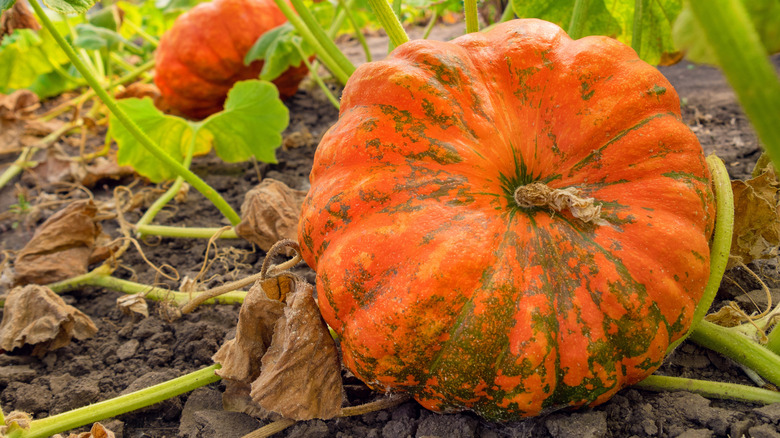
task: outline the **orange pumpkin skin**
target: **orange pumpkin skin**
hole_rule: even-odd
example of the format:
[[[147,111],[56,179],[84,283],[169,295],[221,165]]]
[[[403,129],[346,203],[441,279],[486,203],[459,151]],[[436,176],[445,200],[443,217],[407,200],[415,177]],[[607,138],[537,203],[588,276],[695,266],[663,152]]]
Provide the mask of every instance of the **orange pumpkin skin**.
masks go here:
[[[339,120],[323,138],[317,150],[298,235],[305,260],[316,272],[320,307],[325,320],[340,336],[345,366],[375,390],[408,391],[425,407],[438,411],[472,410],[491,420],[512,420],[560,408],[602,403],[622,388],[641,380],[661,365],[667,346],[686,331],[709,275],[709,240],[715,215],[709,175],[699,141],[681,120],[678,96],[664,77],[623,44],[606,37],[569,38],[558,26],[542,20],[513,20],[484,33],[473,33],[448,42],[414,41],[399,46],[388,59],[363,65],[354,73],[344,90]],[[546,208],[520,208],[512,197],[516,187],[536,181],[554,188],[576,187],[602,207],[602,224],[584,223],[566,210],[555,213]]]
[[[263,61],[255,61],[246,67],[242,61],[260,35],[288,21],[273,0],[214,0],[210,2],[200,4],[178,17],[171,28],[162,37],[155,56],[156,63],[155,82],[167,106],[174,112],[195,119],[200,119],[221,110],[229,90],[236,81],[258,78],[263,65]],[[291,97],[297,90],[300,82],[309,71],[302,63],[299,67],[292,67],[274,81],[283,99]]]

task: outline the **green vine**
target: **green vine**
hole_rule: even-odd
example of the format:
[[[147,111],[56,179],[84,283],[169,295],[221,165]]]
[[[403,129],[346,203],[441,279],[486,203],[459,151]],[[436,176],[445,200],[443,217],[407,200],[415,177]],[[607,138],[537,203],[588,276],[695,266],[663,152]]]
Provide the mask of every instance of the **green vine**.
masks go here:
[[[780,82],[742,1],[738,0],[713,0],[708,2],[698,1],[688,2],[694,17],[703,30],[716,59],[728,81],[734,90],[742,107],[749,118],[776,169],[780,169],[780,125],[777,120],[780,113]]]
[[[114,99],[107,93],[93,73],[85,65],[67,41],[59,33],[50,19],[46,14],[37,0],[30,0],[29,2],[42,24],[50,33],[66,54],[74,66],[82,75],[89,85],[112,113],[126,128],[151,154],[165,165],[171,168],[186,181],[214,204],[233,225],[240,223],[240,217],[221,196],[221,195],[196,175],[184,167],[161,149],[134,123],[130,117],[121,110]]]
[[[734,203],[730,180],[723,161],[715,155],[710,155],[707,159],[707,163],[712,176],[713,186],[716,203],[716,219],[710,251],[710,274],[702,296],[695,310],[690,328],[686,335],[671,344],[667,351],[668,355],[699,326],[711,306],[724,275],[730,252],[734,222]]]

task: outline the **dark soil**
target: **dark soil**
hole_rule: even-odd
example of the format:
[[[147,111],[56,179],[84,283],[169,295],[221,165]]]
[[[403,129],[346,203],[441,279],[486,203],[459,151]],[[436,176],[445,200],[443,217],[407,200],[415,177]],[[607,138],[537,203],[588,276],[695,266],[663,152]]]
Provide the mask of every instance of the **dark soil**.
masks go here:
[[[126,316],[115,307],[119,293],[97,288],[85,288],[65,294],[64,299],[90,316],[100,330],[94,338],[73,343],[39,359],[18,351],[0,355],[0,403],[4,411],[21,410],[42,418],[176,377],[211,364],[211,357],[222,342],[233,337],[239,306],[207,306],[172,323],[158,314],[158,303],[150,303],[151,317]],[[692,438],[718,436],[763,438],[780,437],[780,404],[765,406],[707,399],[691,393],[652,393],[628,388],[601,406],[572,412],[561,412],[508,424],[488,423],[469,413],[443,415],[430,412],[411,401],[392,409],[350,418],[301,422],[277,435],[289,437],[559,437],[673,437]],[[706,153],[715,153],[725,160],[732,178],[747,178],[760,152],[757,139],[724,79],[716,69],[684,63],[662,69],[682,97],[684,118],[699,137]],[[278,179],[297,189],[306,190],[316,140],[337,119],[337,111],[316,91],[301,90],[289,103],[292,120],[286,136],[292,146],[279,150],[279,164],[225,164],[212,157],[198,158],[193,169],[235,206],[240,205],[246,192],[265,177]],[[247,415],[222,411],[220,382],[142,410],[102,422],[121,437],[241,437],[265,423]],[[752,384],[742,371],[727,360],[687,342],[669,357],[660,374]],[[183,276],[196,277],[202,263],[207,242],[193,239],[151,239],[142,244],[145,256],[154,264],[169,263]],[[221,259],[212,266],[205,286],[210,287],[257,272],[264,255],[242,240],[219,241]],[[56,203],[31,210],[26,217],[5,215],[0,223],[0,250],[17,250],[29,239],[37,225],[63,205]],[[158,223],[183,226],[224,226],[222,216],[196,192],[176,206],[172,213],[159,216]],[[150,284],[164,284],[177,289],[177,283],[160,278],[135,250],[128,252],[116,276]],[[82,191],[35,187],[31,178],[24,178],[17,188],[7,187],[0,192],[0,214],[16,202],[16,190],[25,190],[34,199],[48,193],[71,198],[85,197]],[[739,294],[736,284],[748,292],[759,287],[743,272],[729,272],[733,282],[723,282],[722,299]],[[353,379],[346,378],[349,406],[380,398]],[[92,191],[97,200],[108,200],[115,185],[131,183],[129,179],[97,186]],[[375,39],[372,45],[379,52],[386,49],[386,39]],[[310,282],[315,279],[309,268],[298,268]],[[129,222],[139,218],[139,210],[127,214]],[[107,231],[116,235],[115,225],[103,224]],[[777,286],[771,275],[763,275],[770,286]],[[352,41],[343,42],[349,51],[357,45]],[[307,131],[314,139],[305,141]]]

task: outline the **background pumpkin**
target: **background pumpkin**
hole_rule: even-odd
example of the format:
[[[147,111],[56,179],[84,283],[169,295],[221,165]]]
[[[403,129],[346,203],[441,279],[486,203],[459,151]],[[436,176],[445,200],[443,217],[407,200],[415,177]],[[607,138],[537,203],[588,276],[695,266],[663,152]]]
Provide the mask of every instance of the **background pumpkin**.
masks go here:
[[[159,89],[166,105],[174,112],[196,119],[203,118],[222,109],[227,93],[236,81],[259,78],[264,62],[258,60],[245,67],[243,59],[256,40],[264,33],[286,22],[286,18],[272,0],[215,0],[200,4],[178,17],[171,28],[162,37],[155,56],[156,62],[155,83]],[[273,82],[278,88],[282,98],[288,98],[296,92],[299,84],[308,72],[304,64],[288,70]]]
[[[625,45],[606,37],[569,38],[558,26],[539,20],[513,20],[486,32],[466,35],[451,42],[415,41],[400,45],[387,60],[362,65],[344,89],[340,118],[320,142],[310,178],[312,187],[303,207],[299,235],[305,261],[316,270],[322,316],[340,336],[345,365],[368,385],[379,390],[408,391],[427,408],[439,411],[470,409],[489,419],[508,420],[562,407],[601,403],[622,388],[643,379],[661,365],[667,346],[686,331],[709,274],[709,240],[715,211],[706,164],[698,140],[681,120],[678,96],[663,76]],[[555,213],[544,207],[520,208],[514,200],[515,189],[538,181],[552,188],[576,188],[602,208],[598,224],[577,219],[567,210]]]

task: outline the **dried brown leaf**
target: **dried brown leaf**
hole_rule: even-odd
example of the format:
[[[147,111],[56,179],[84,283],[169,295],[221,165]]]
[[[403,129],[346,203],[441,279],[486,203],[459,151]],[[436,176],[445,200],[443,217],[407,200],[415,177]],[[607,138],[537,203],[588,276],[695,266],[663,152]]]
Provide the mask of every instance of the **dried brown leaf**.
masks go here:
[[[89,188],[104,180],[117,180],[125,176],[134,175],[132,167],[118,165],[114,155],[96,157],[88,163],[81,162],[55,150],[47,150],[44,159],[40,160],[36,166],[28,172],[29,177],[33,178],[34,183],[44,185],[65,182],[74,182]]]
[[[95,242],[101,231],[101,227],[95,220],[97,208],[92,200],[80,200],[72,203],[49,218],[38,228],[32,238],[18,254],[14,264],[16,284],[46,284],[62,280],[86,273]]]
[[[276,323],[272,343],[262,360],[262,367],[260,375],[251,385],[251,398],[265,409],[294,420],[327,419],[332,418],[339,414],[343,399],[343,390],[340,372],[341,368],[337,348],[313,298],[313,287],[304,281],[297,281],[295,291],[288,296],[284,314]]]
[[[96,333],[97,329],[88,316],[72,306],[68,305],[48,287],[35,285],[28,285],[24,287],[16,287],[9,293],[4,306],[3,318],[0,324],[0,349],[8,351],[27,345],[33,346],[32,354],[41,358],[48,352],[67,345],[73,337],[80,340],[91,337]]]
[[[4,437],[10,435],[10,433],[17,431],[30,429],[30,424],[33,419],[31,415],[25,412],[19,411],[12,411],[5,416],[5,424],[0,423],[0,437]]]
[[[777,256],[777,247],[780,243],[780,196],[778,192],[780,185],[771,166],[758,176],[746,181],[732,180],[732,189],[734,194],[735,214],[734,230],[732,238],[731,255],[729,262],[729,268],[734,266],[741,262],[746,264],[754,260],[770,258]]]
[[[249,290],[238,314],[238,324],[236,328],[236,337],[226,342],[212,358],[223,366],[216,373],[224,379],[245,384],[249,395],[249,384],[260,375],[260,360],[270,345],[276,320],[280,318],[284,312],[284,303],[275,298],[269,298],[263,287],[264,283],[268,286],[272,286],[271,281],[276,282],[276,278],[269,280],[257,281]]]
[[[262,250],[267,251],[278,241],[284,239],[296,239],[298,223],[303,201],[307,192],[292,189],[280,181],[269,178],[265,178],[258,186],[247,192],[241,208],[242,219],[235,229],[239,236],[258,245]]]
[[[83,432],[78,434],[72,433],[67,438],[115,438],[115,434],[100,423],[98,422],[93,424],[92,429],[88,432]],[[52,436],[52,438],[63,438],[62,434],[57,434]]]
[[[296,276],[282,272],[277,276],[256,282],[247,294],[239,315],[236,338],[225,343],[212,359],[223,366],[217,373],[227,382],[222,404],[227,410],[236,410],[260,417],[270,417],[272,412],[296,420],[335,417],[340,411],[343,397],[338,350],[312,296],[313,287]]]
[[[40,25],[36,20],[34,14],[30,11],[25,2],[21,1],[17,1],[12,8],[4,12],[0,16],[0,42],[5,35],[8,35],[17,29],[27,29],[38,30],[42,27]]]
[[[24,119],[32,114],[39,106],[39,101],[36,94],[28,90],[18,90],[8,95],[0,94],[0,154],[11,153],[17,153],[22,147],[21,142],[25,135],[25,124],[28,123]]]
[[[40,105],[39,99],[37,95],[31,91],[23,89],[15,91],[8,95],[4,95],[0,94],[0,119],[11,121],[21,119],[30,116]]]
[[[152,83],[135,82],[126,87],[126,88],[115,95],[116,99],[135,98],[141,99],[145,97],[149,97],[154,101],[160,99],[161,92],[156,85]]]
[[[131,295],[127,295],[117,298],[117,306],[124,315],[140,314],[145,317],[149,317],[148,305],[143,295],[141,294],[135,294]]]
[[[726,327],[736,327],[748,320],[747,316],[744,311],[742,311],[736,303],[730,302],[728,304],[722,307],[717,311],[705,316],[706,320],[715,324]]]

